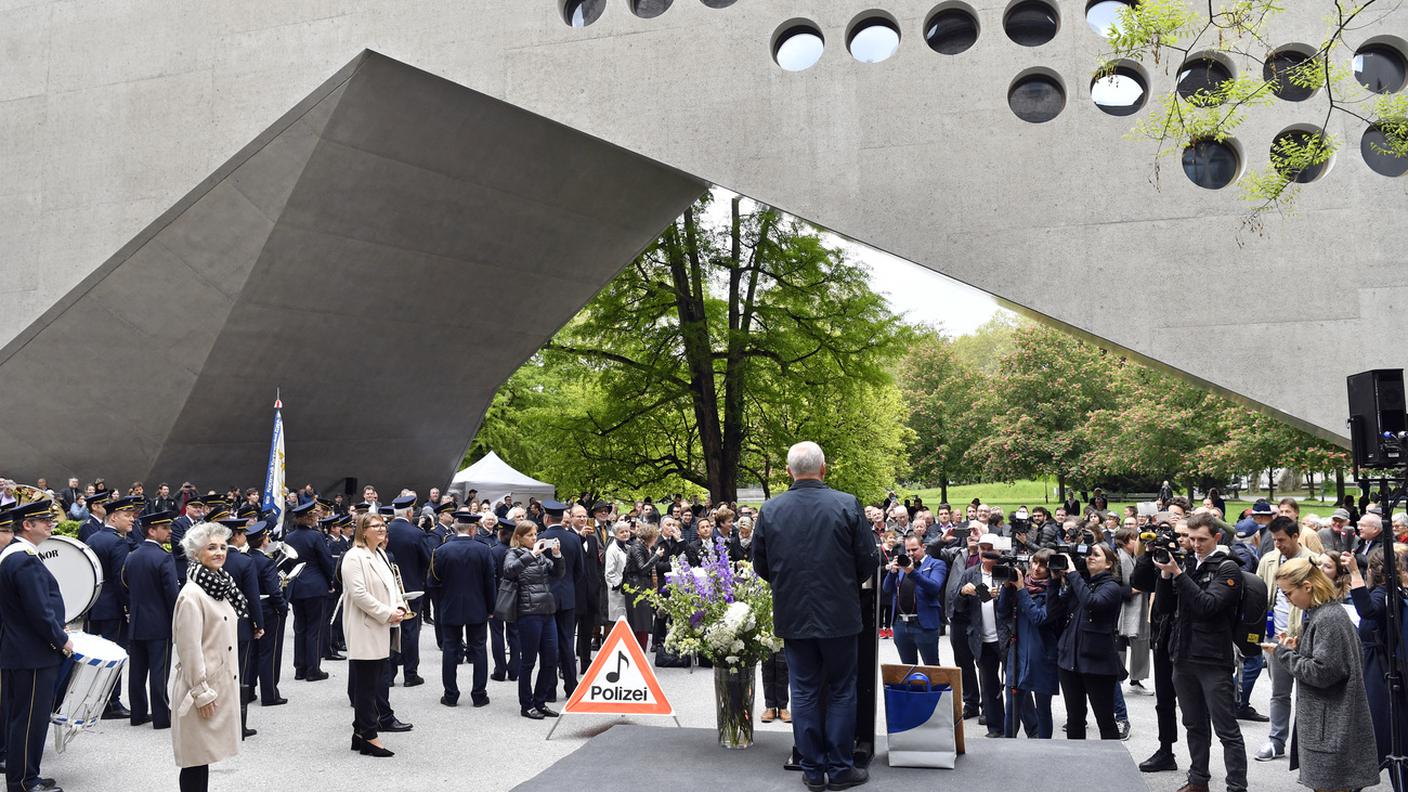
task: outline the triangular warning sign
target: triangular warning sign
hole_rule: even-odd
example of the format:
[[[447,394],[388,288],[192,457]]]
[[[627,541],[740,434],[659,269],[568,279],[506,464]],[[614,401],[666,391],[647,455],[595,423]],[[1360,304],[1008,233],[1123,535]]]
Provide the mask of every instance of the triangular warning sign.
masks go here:
[[[620,617],[603,643],[601,649],[562,710],[569,714],[608,714],[673,716],[673,710],[641,648],[625,619]]]

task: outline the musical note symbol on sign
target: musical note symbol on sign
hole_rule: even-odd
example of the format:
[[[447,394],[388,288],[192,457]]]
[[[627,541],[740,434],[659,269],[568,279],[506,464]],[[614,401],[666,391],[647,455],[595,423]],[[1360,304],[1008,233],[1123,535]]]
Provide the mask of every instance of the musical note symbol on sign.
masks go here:
[[[630,662],[625,653],[618,652],[617,657],[617,665],[615,670],[606,674],[606,681],[612,684],[616,683],[620,680],[622,665],[629,666]]]

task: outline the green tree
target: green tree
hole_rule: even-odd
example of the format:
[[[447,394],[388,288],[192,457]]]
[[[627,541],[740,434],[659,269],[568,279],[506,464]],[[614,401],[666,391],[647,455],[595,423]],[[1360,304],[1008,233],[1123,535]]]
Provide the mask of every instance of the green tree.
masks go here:
[[[971,478],[975,471],[967,452],[991,425],[991,416],[982,411],[993,404],[992,400],[980,399],[984,378],[972,363],[959,356],[957,343],[933,330],[918,335],[900,366],[900,383],[907,409],[907,424],[913,435],[909,458],[912,473],[918,480],[939,484],[941,501],[947,501],[949,483]]]
[[[822,441],[828,426],[848,421],[853,432],[877,431],[896,459],[885,464],[837,454],[841,436],[833,434],[827,456],[843,482],[851,469],[864,481],[898,470],[903,458],[900,409],[885,415],[883,389],[893,386],[889,365],[905,348],[910,332],[868,285],[868,270],[829,247],[813,228],[764,206],[745,211],[741,199],[732,199],[724,220],[712,223],[708,195],[676,221],[558,333],[542,352],[542,370],[531,376],[520,372],[486,417],[486,433],[499,438],[508,431],[538,431],[550,452],[587,472],[560,471],[556,484],[570,478],[592,486],[631,490],[680,484],[706,489],[717,500],[734,500],[741,473],[770,484],[779,481],[787,445],[805,437]],[[524,469],[537,475],[555,463],[529,460]],[[513,397],[528,407],[528,415],[508,417]]]

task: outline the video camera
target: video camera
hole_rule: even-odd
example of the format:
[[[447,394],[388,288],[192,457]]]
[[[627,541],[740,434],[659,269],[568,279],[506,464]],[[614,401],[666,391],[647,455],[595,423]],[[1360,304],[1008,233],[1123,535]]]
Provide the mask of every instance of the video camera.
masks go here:
[[[997,554],[995,563],[992,569],[992,577],[995,585],[1015,579],[1015,571],[1019,569],[1024,575],[1029,572],[1030,560],[1030,555],[1026,553],[1008,553]]]
[[[1185,563],[1187,554],[1180,544],[1177,534],[1172,527],[1165,523],[1159,525],[1157,531],[1145,531],[1140,534],[1140,538],[1156,563],[1167,564],[1171,560],[1175,560],[1181,565]]]
[[[1085,574],[1086,560],[1092,551],[1096,542],[1095,534],[1089,530],[1079,529],[1071,538],[1074,542],[1060,543],[1055,546],[1055,555],[1051,558],[1049,568],[1053,572],[1065,573],[1071,571],[1066,562],[1067,554],[1073,559],[1077,569],[1081,574]]]

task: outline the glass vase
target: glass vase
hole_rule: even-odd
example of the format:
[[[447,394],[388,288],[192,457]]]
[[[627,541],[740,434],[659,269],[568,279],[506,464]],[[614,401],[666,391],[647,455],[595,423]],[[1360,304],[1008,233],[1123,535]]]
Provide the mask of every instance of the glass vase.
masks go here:
[[[716,664],[713,669],[714,673],[716,702],[716,716],[719,744],[726,749],[745,749],[753,744],[754,721],[753,716],[755,688],[756,664],[738,665],[731,666]]]

